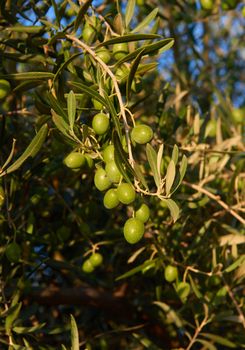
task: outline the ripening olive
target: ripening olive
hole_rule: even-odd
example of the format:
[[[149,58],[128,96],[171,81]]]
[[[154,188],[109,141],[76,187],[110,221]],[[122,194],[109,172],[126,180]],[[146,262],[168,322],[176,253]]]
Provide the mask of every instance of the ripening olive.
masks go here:
[[[131,244],[135,244],[136,243],[143,237],[144,233],[144,223],[136,218],[131,218],[127,220],[124,226],[124,236],[127,242]]]
[[[99,191],[103,191],[108,189],[111,185],[111,183],[107,175],[105,170],[102,168],[100,168],[96,170],[94,178],[94,182],[96,187]]]
[[[175,281],[177,279],[178,275],[178,271],[177,267],[171,265],[167,265],[169,266],[166,266],[164,273],[164,278],[165,276],[166,281],[171,282]]]
[[[123,58],[128,54],[128,44],[124,42],[125,43],[117,43],[113,45],[113,54],[114,58],[118,61]]]
[[[135,215],[135,217],[140,220],[144,223],[147,222],[150,216],[150,210],[148,206],[144,203],[136,210]]]
[[[107,115],[103,113],[99,113],[95,115],[92,122],[92,126],[94,130],[97,135],[101,135],[105,134],[109,127],[109,119]]]
[[[77,152],[71,152],[64,160],[64,164],[68,167],[72,169],[76,169],[80,168],[85,165],[86,161],[86,160],[85,156],[81,153]]]
[[[89,260],[91,263],[93,267],[97,267],[101,265],[103,261],[103,256],[99,253],[93,253],[89,258]]]
[[[104,205],[107,209],[112,209],[114,208],[119,204],[119,200],[117,196],[117,192],[116,189],[109,189],[105,194],[103,201]]]
[[[190,293],[191,287],[190,289],[190,284],[186,282],[181,282],[176,286],[178,287],[176,289],[177,293],[182,301],[186,301],[185,300]]]
[[[127,183],[122,183],[118,186],[117,191],[117,195],[120,202],[127,205],[131,203],[135,200],[135,195],[136,197],[135,191],[132,185],[131,185]]]
[[[151,128],[148,126],[144,124],[140,125],[138,125],[134,127],[131,133],[131,136],[132,140],[139,144],[144,144],[150,142],[153,136],[153,132]]]

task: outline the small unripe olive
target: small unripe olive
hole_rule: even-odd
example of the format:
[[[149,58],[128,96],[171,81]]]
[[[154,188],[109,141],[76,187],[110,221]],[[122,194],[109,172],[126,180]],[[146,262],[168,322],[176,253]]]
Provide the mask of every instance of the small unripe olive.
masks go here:
[[[111,161],[114,161],[114,145],[111,144],[109,145],[104,149],[103,154],[103,158],[105,163],[107,163]]]
[[[135,215],[135,217],[140,220],[144,223],[147,222],[150,216],[150,210],[148,206],[144,203],[136,210]]]
[[[144,223],[136,218],[131,218],[127,220],[124,226],[124,236],[127,242],[131,244],[135,244],[136,243],[143,237],[144,233]]]
[[[99,191],[103,191],[108,189],[111,185],[111,183],[107,175],[105,170],[102,168],[100,168],[96,170],[94,178],[94,182],[96,187]]]
[[[171,282],[175,281],[177,279],[178,275],[178,271],[177,267],[171,265],[167,265],[169,266],[166,266],[164,273],[164,278],[165,276],[166,281]]]
[[[201,6],[206,10],[212,10],[214,3],[214,1],[212,0],[200,0]]]
[[[140,125],[138,125],[133,128],[131,134],[131,136],[132,140],[139,144],[144,144],[150,142],[153,136],[153,132],[151,128],[148,126],[144,124]]]
[[[109,50],[105,48],[100,48],[102,49],[98,49],[96,52],[97,56],[105,63],[107,64],[110,60],[111,58],[111,54]]]
[[[92,101],[94,108],[95,108],[99,110],[102,110],[104,106],[103,105],[102,103],[97,100],[93,98],[92,97]]]
[[[134,202],[136,194],[135,195],[135,191],[133,187],[133,186],[127,183],[122,183],[118,186],[117,191],[117,195],[120,202],[127,205],[133,202]]]
[[[105,134],[109,127],[109,119],[107,115],[103,113],[99,113],[95,115],[92,122],[92,126],[94,130],[97,135],[101,135]]]
[[[91,263],[93,267],[97,267],[101,265],[103,261],[103,256],[99,253],[93,253],[89,258],[89,260]]]
[[[118,61],[124,57],[128,54],[128,44],[124,42],[125,43],[117,43],[113,45],[113,54],[114,58]]]
[[[86,273],[92,273],[94,271],[94,267],[91,262],[90,259],[87,259],[87,261],[86,259],[82,265],[82,271]]]
[[[5,251],[5,254],[7,258],[10,262],[14,262],[14,263],[18,262],[21,256],[21,250],[20,245],[15,242],[11,242],[7,247]]]
[[[118,67],[115,73],[115,75],[119,83],[122,84],[126,82],[129,74],[129,71],[126,65],[120,65],[122,66]]]
[[[191,289],[190,284],[186,282],[180,282],[177,286],[176,290],[177,292],[177,293],[182,301],[186,301],[185,300],[190,293]]]
[[[107,209],[112,209],[114,208],[119,204],[119,200],[117,196],[117,192],[116,189],[109,189],[105,194],[103,201],[104,205]]]
[[[105,169],[109,179],[112,183],[118,183],[120,181],[121,175],[121,174],[115,162],[113,160],[111,161],[106,163]]]
[[[86,160],[85,156],[81,153],[77,152],[71,152],[64,160],[64,164],[68,167],[72,169],[76,169],[80,168],[85,165],[86,161]]]

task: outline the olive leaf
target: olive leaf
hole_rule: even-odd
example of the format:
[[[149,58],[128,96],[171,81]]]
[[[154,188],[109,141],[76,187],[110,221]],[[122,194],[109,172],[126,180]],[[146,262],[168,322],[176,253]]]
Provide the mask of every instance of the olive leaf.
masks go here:
[[[158,8],[156,8],[150,12],[150,14],[141,21],[138,26],[137,26],[130,32],[133,33],[139,32],[141,31],[151,23],[155,18],[158,12]]]
[[[174,222],[176,222],[179,217],[179,208],[175,201],[169,198],[167,199],[161,198],[162,201],[165,202],[169,209]]]
[[[157,257],[156,259],[150,260],[145,261],[144,263],[130,270],[116,278],[116,282],[117,281],[130,277],[139,272],[141,272],[146,268],[150,267],[150,266],[154,267],[159,260]]]
[[[71,90],[68,95],[67,100],[68,118],[71,130],[73,130],[74,122],[75,122],[76,112],[76,99],[75,95],[72,90]]]
[[[129,163],[128,161],[126,152],[123,149],[117,133],[113,132],[114,155],[116,165],[124,178],[128,183],[132,184],[132,182],[129,177],[127,173],[127,171],[133,175],[134,177],[135,175],[134,171],[133,169]]]
[[[129,42],[134,41],[139,41],[143,40],[156,39],[162,38],[162,36],[157,34],[129,34],[122,36],[107,40],[97,45],[95,49],[97,50],[99,47],[104,46],[111,45],[119,43]]]
[[[50,72],[22,72],[24,73],[20,73],[4,74],[6,75],[0,74],[0,79],[20,80],[33,80],[48,79],[52,79],[54,78],[54,74]]]
[[[77,325],[74,317],[72,316],[74,315],[70,315],[71,319],[71,350],[78,350],[80,349],[79,344],[79,337]]]
[[[48,128],[47,124],[44,124],[40,129],[29,145],[21,156],[11,165],[3,172],[0,176],[3,176],[17,170],[29,157],[35,157],[38,152],[42,146],[46,138],[48,132]]]
[[[166,176],[166,195],[169,195],[171,188],[174,182],[176,171],[176,169],[174,161],[171,159],[167,169]]]
[[[156,152],[152,146],[148,143],[147,142],[146,149],[146,153],[149,164],[152,171],[155,183],[157,187],[158,189],[160,185],[160,176],[158,171],[157,162],[157,156]]]
[[[134,0],[128,0],[126,8],[125,17],[125,22],[126,28],[128,27],[134,14],[135,7],[136,1]]]
[[[174,145],[174,147],[172,153],[171,159],[173,160],[175,165],[177,165],[179,154],[179,150],[177,145]]]

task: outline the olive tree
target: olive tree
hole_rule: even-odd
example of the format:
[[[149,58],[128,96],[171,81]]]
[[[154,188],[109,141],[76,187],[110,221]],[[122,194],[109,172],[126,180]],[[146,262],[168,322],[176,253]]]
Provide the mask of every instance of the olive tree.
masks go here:
[[[20,1],[1,2],[0,33],[0,202],[1,316],[0,341],[2,349],[211,349],[242,348],[244,344],[243,288],[245,263],[244,246],[244,146],[242,138],[244,134],[244,82],[242,74],[242,25],[244,8],[241,1],[159,1],[155,0],[103,1]]]

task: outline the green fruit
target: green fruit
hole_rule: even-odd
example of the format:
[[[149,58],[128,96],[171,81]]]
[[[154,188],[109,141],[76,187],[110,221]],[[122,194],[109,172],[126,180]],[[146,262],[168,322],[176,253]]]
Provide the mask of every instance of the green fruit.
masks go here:
[[[200,0],[201,6],[206,10],[212,10],[214,3],[214,1],[212,0]]]
[[[131,244],[135,244],[136,243],[143,237],[144,233],[144,223],[136,218],[131,218],[127,220],[124,226],[124,236],[127,242]]]
[[[111,183],[107,175],[105,170],[103,168],[99,168],[96,172],[94,178],[94,182],[96,187],[99,191],[103,191],[108,189],[111,185]]]
[[[143,125],[138,125],[134,127],[131,133],[131,136],[132,140],[139,144],[144,144],[150,142],[153,136],[153,132],[151,128],[149,126],[142,124]]]
[[[0,80],[0,99],[4,99],[9,93],[11,89],[11,85],[10,84],[7,80],[1,79]]]
[[[92,97],[92,102],[95,109],[102,110],[104,106],[103,105],[102,103],[97,100],[93,98]]]
[[[214,119],[213,119],[209,121],[206,126],[205,133],[205,137],[209,136],[210,137],[214,137],[216,136],[217,124],[216,120]]]
[[[233,108],[232,113],[232,117],[235,122],[239,124],[244,122],[245,120],[245,109],[239,108]]]
[[[15,263],[19,261],[21,256],[21,249],[19,245],[15,242],[11,242],[7,247],[5,251],[5,254],[7,258],[10,262],[14,262]]]
[[[93,42],[96,36],[96,32],[93,27],[89,26],[86,27],[85,26],[82,32],[82,35],[84,42],[89,44]]]
[[[91,255],[89,259],[89,260],[91,263],[93,267],[97,267],[101,265],[103,261],[103,256],[99,253],[95,253]]]
[[[122,183],[118,186],[117,191],[117,196],[120,202],[127,205],[131,203],[135,200],[135,196],[136,196],[134,188],[130,184],[126,183]]]
[[[97,49],[96,53],[99,58],[105,63],[107,64],[110,60],[111,59],[111,55],[110,51],[105,48],[102,48],[98,50]]]
[[[105,194],[103,202],[105,207],[108,209],[112,209],[116,207],[119,203],[119,200],[117,196],[117,192],[116,189],[109,189]]]
[[[168,265],[165,269],[164,274],[164,278],[165,276],[166,281],[171,282],[175,281],[177,279],[178,275],[178,271],[177,267],[170,265]]]
[[[71,152],[64,160],[64,164],[69,168],[73,169],[77,169],[80,168],[85,165],[86,161],[86,160],[85,156],[81,153],[77,152]]]
[[[116,78],[119,83],[121,84],[126,83],[129,73],[129,71],[126,65],[120,65],[122,66],[118,67],[115,73]]]
[[[82,265],[82,271],[86,273],[92,273],[94,271],[94,267],[91,262],[90,259],[87,259],[87,261],[86,259]]]
[[[114,145],[110,144],[112,145],[109,145],[104,149],[103,154],[103,158],[105,163],[112,162],[110,161],[114,161]]]
[[[190,293],[191,287],[190,289],[190,284],[186,282],[181,282],[176,286],[178,287],[176,289],[177,293],[182,301],[186,301],[185,300]]]
[[[144,203],[138,208],[140,209],[137,209],[135,213],[135,217],[140,220],[144,223],[147,222],[150,216],[150,211],[149,207],[145,204]]]
[[[119,182],[121,178],[121,174],[115,162],[113,161],[109,161],[111,162],[107,162],[105,168],[107,175],[109,179],[112,183],[117,183]]]
[[[3,205],[5,200],[5,193],[3,187],[0,186],[0,209]]]
[[[113,45],[113,55],[115,59],[116,60],[118,61],[123,58],[128,54],[128,44],[126,43],[118,43]]]
[[[109,127],[109,119],[107,115],[103,113],[99,113],[95,115],[92,122],[92,126],[96,134],[101,135],[105,134]]]

